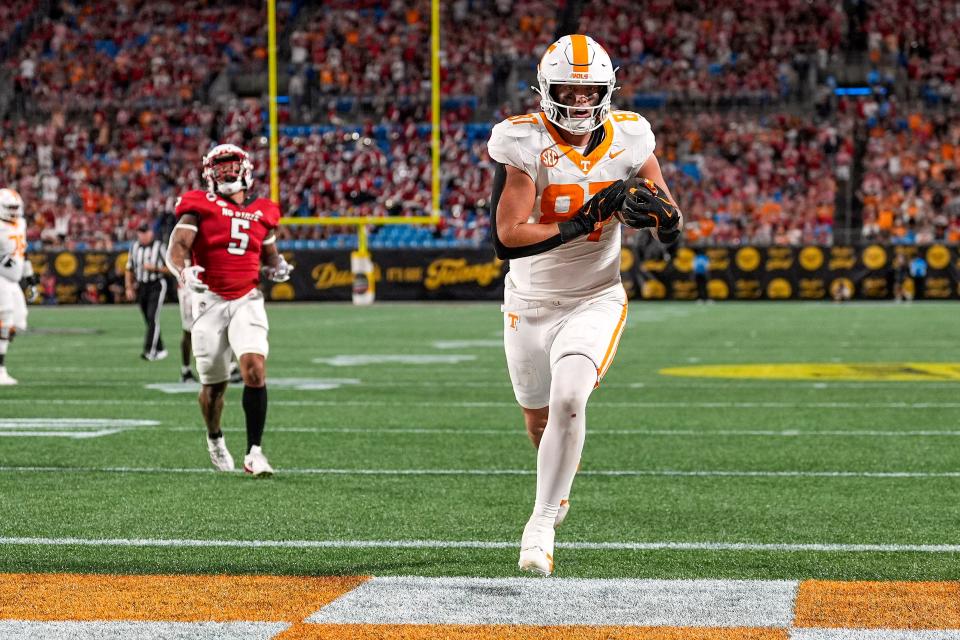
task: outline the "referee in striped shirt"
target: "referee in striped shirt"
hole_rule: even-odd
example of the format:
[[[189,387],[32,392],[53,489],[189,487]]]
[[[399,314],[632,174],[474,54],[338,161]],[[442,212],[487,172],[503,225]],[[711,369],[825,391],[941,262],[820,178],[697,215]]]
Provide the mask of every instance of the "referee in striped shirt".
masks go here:
[[[167,292],[166,269],[164,262],[166,247],[159,239],[155,239],[153,231],[147,223],[142,223],[138,228],[138,239],[129,250],[125,276],[125,293],[128,301],[138,300],[146,325],[146,332],[143,351],[140,357],[149,361],[161,360],[167,356],[161,336],[159,318],[162,305]]]

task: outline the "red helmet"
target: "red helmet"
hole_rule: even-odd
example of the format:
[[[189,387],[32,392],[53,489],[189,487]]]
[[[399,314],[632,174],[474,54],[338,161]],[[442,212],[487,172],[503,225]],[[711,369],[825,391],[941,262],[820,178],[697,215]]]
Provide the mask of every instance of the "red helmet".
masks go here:
[[[241,148],[232,144],[222,144],[214,147],[203,157],[203,169],[202,176],[206,180],[208,189],[212,192],[228,196],[243,190],[249,190],[252,184],[253,165],[249,154]]]

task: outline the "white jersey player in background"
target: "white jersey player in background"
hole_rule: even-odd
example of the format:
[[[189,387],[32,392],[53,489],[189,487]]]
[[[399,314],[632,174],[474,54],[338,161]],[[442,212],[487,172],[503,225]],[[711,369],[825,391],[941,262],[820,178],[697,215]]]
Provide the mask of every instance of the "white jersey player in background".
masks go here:
[[[554,529],[567,514],[569,494],[584,444],[586,402],[612,362],[627,317],[627,298],[620,279],[621,232],[616,220],[609,220],[624,205],[626,180],[635,176],[665,183],[654,152],[655,140],[648,121],[636,113],[610,110],[611,95],[615,89],[615,69],[603,48],[588,36],[571,34],[550,45],[537,67],[543,112],[511,117],[495,126],[488,144],[489,155],[497,164],[492,201],[496,221],[494,239],[498,256],[511,262],[505,282],[504,343],[510,378],[531,439],[538,449],[536,497],[533,512],[523,531],[519,569],[545,575],[553,572]],[[660,242],[673,242],[679,234],[678,223],[669,230],[662,228]]]
[[[20,282],[24,279],[30,279],[34,276],[32,265],[26,258],[26,226],[23,201],[19,194],[11,188],[0,189],[0,385],[15,385],[18,381],[10,376],[6,370],[5,359],[8,348],[17,331],[24,331],[27,327],[27,310],[25,297]]]

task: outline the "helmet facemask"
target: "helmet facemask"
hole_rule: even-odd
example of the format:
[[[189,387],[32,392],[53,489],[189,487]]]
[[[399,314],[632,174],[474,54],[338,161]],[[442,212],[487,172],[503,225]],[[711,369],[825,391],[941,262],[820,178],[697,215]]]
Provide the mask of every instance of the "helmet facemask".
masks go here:
[[[612,82],[608,84],[564,82],[552,82],[541,77],[540,84],[541,106],[548,120],[564,130],[574,134],[584,134],[589,133],[600,127],[609,115],[610,110],[611,96],[614,88]],[[599,98],[596,105],[586,105],[570,104],[571,100],[565,100],[559,95],[564,87],[578,85],[586,86],[595,88]],[[576,95],[572,101],[576,103]]]
[[[204,157],[203,177],[206,179],[209,191],[227,196],[249,189],[252,183],[252,171],[253,167],[248,155],[241,149],[232,145],[219,145]]]

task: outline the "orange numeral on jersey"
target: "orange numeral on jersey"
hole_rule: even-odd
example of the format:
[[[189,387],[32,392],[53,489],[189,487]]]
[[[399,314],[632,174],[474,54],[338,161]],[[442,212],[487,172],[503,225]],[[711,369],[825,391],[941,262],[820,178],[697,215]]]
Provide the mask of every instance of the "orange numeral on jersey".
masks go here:
[[[634,121],[639,121],[639,115],[632,112],[615,111],[611,113],[611,117],[615,122]]]
[[[586,197],[583,186],[579,184],[551,184],[543,192],[541,196],[541,214],[540,223],[547,223],[560,222],[570,219],[583,205]],[[587,187],[591,196],[595,194],[615,181],[588,182]],[[557,212],[557,200],[561,198],[568,198],[568,204],[564,212]],[[588,235],[587,240],[595,242],[599,241],[602,230],[598,229]]]
[[[538,124],[539,121],[536,114],[523,114],[525,115],[520,115],[508,117],[507,120],[513,124]]]
[[[20,258],[24,258],[27,245],[24,235],[13,235],[9,237],[14,242],[14,250],[13,252],[16,257]]]

